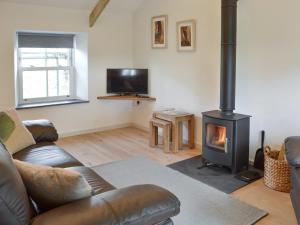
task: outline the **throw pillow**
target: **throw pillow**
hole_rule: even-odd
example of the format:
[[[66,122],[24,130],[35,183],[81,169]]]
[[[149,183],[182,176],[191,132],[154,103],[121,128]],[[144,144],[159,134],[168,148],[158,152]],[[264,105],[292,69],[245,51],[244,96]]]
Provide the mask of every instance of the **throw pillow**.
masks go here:
[[[46,211],[71,202],[89,197],[92,195],[92,188],[80,173],[60,168],[52,168],[52,167],[36,165],[16,160],[14,161],[19,172],[27,189],[28,193],[37,206],[41,211]]]
[[[31,145],[37,144],[31,134],[23,124],[18,115],[16,111],[17,110],[7,110],[9,111],[0,112],[0,139],[10,153],[13,154]]]

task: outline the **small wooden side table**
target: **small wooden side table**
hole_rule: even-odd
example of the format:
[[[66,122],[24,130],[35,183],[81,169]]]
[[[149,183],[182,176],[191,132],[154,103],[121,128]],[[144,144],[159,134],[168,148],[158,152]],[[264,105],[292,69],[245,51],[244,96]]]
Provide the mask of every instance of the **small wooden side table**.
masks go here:
[[[165,121],[166,120],[161,120],[156,118],[152,118],[150,121],[150,146],[152,147],[156,147],[154,146],[158,145],[158,128],[162,128],[163,130],[163,138],[164,152],[169,153],[170,151],[170,140],[171,122]]]
[[[194,115],[189,113],[171,110],[172,111],[166,111],[154,112],[152,117],[156,118],[171,122],[172,124],[172,142],[173,140],[172,148],[172,152],[177,153],[182,146],[183,134],[182,135],[183,126],[183,122],[187,121],[188,123],[188,145],[191,149],[195,147],[195,119]]]

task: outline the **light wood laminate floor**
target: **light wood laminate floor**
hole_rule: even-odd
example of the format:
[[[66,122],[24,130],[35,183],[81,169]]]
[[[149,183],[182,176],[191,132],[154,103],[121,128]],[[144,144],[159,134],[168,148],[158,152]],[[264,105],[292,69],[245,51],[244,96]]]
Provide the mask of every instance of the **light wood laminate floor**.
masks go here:
[[[63,138],[58,141],[58,145],[62,147],[87,166],[93,166],[111,162],[113,161],[126,159],[135,156],[144,155],[165,165],[193,157],[200,154],[200,151],[196,149],[190,150],[183,150],[176,154],[167,154],[163,152],[162,148],[149,148],[149,135],[147,132],[134,128],[124,128],[115,130],[95,133],[71,137]],[[296,220],[289,196],[287,193],[282,193],[271,190],[264,186],[263,181],[260,180],[233,193],[232,196],[245,202],[269,212],[269,215],[257,223],[257,225],[297,225]]]

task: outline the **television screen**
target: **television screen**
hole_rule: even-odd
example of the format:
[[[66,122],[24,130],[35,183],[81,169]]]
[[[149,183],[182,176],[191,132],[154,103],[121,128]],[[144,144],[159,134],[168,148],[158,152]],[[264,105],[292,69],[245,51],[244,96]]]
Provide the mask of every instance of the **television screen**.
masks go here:
[[[107,93],[110,94],[148,94],[148,69],[108,69],[107,72]]]

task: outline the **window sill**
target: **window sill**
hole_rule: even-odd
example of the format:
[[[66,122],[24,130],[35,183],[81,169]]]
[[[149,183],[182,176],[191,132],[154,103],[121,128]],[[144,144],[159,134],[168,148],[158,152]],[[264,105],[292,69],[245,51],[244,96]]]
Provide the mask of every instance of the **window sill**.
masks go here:
[[[88,100],[74,99],[72,100],[67,100],[61,101],[49,102],[39,103],[25,104],[21,104],[16,107],[17,110],[29,109],[36,108],[48,107],[57,106],[68,105],[72,104],[76,104],[89,103],[89,101]]]

